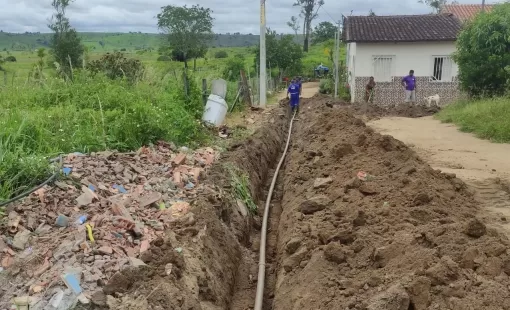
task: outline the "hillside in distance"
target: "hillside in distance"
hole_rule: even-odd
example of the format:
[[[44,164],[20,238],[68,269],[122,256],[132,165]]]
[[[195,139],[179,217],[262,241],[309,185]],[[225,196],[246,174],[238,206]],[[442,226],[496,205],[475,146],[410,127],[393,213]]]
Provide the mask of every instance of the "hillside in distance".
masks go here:
[[[97,32],[91,33],[87,32],[79,33],[84,44],[92,51],[109,51],[125,49],[130,50],[157,49],[161,44],[163,38],[161,34],[136,32],[124,33],[103,33]],[[0,31],[0,51],[4,50],[13,51],[26,51],[43,47],[47,49],[52,33],[25,33],[19,34]],[[259,35],[234,33],[228,33],[226,34],[215,34],[210,46],[213,47],[245,47],[258,45],[259,41]],[[296,41],[302,41],[301,36],[297,36]]]

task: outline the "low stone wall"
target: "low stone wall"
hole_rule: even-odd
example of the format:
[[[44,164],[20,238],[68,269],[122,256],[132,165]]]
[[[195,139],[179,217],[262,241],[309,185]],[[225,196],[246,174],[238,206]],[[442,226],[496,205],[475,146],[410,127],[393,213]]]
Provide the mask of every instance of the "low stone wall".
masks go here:
[[[430,96],[438,94],[440,97],[440,105],[443,106],[453,102],[460,96],[459,85],[457,78],[452,82],[437,82],[429,81],[429,77],[417,77],[417,103],[426,103],[424,98]],[[405,93],[401,84],[402,77],[394,77],[392,82],[376,82],[377,84],[375,90],[373,103],[382,106],[388,106],[403,103],[405,99]],[[356,77],[355,86],[355,102],[363,102],[365,94],[365,87],[369,80],[369,77]]]

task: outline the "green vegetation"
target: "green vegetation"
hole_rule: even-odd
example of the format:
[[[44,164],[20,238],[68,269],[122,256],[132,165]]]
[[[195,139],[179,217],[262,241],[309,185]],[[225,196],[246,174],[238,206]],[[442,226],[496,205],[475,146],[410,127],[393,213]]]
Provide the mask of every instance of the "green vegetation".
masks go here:
[[[313,44],[317,44],[325,42],[330,40],[333,41],[336,33],[338,30],[336,26],[330,22],[325,21],[327,22],[322,22],[317,25],[314,30]]]
[[[302,71],[302,59],[304,55],[299,45],[293,41],[292,35],[281,35],[279,39],[275,31],[267,29],[266,40],[266,49],[267,69],[276,68],[278,76],[282,77],[288,75],[299,75]],[[260,49],[258,45],[255,51],[255,67],[258,68],[259,62]]]
[[[181,144],[199,143],[205,139],[195,115],[203,109],[200,99],[201,92],[193,80],[190,87],[194,101],[188,100],[183,92],[182,83],[175,83],[174,78],[169,76],[157,83],[142,82],[134,86],[126,80],[112,80],[104,76],[98,75],[91,77],[84,73],[75,75],[74,84],[60,79],[52,79],[46,82],[44,87],[33,86],[20,88],[14,87],[0,91],[0,125],[2,129],[0,136],[0,197],[5,198],[26,186],[30,186],[38,183],[47,176],[47,158],[62,152],[89,152],[107,149],[116,149],[122,151],[133,150],[161,139]]]
[[[95,33],[79,32],[78,34],[83,44],[94,52],[107,52],[120,51],[125,48],[128,51],[145,51],[150,52],[158,49],[164,39],[161,34],[136,32],[126,33],[109,33],[99,32]],[[0,50],[20,52],[24,51],[29,52],[33,51],[41,47],[48,48],[52,33],[25,33],[21,34],[0,32]],[[208,46],[213,48],[232,47],[248,47],[258,45],[260,36],[252,34],[227,33],[225,34],[215,34]],[[298,34],[296,41],[302,44],[303,40],[303,36]]]
[[[481,138],[490,140],[496,142],[510,142],[510,98],[499,98],[471,101],[461,101],[455,104],[450,105],[444,108],[436,117],[443,122],[454,123],[459,126],[460,131],[471,132]]]
[[[214,57],[218,59],[219,58],[228,58],[228,53],[226,51],[223,50],[215,52]]]
[[[509,39],[510,33],[510,2],[494,6],[490,12],[478,14],[476,18],[467,24],[457,40],[457,52],[454,56],[459,66],[459,77],[462,89],[470,95],[471,100],[462,100],[443,109],[436,117],[442,121],[455,123],[462,131],[471,132],[482,138],[497,142],[510,142],[510,100],[508,96],[510,89],[510,43]]]
[[[237,169],[231,165],[225,165],[230,174],[231,178],[231,185],[233,192],[233,196],[238,200],[243,203],[251,214],[257,214],[258,208],[253,199],[249,187],[249,180],[247,175],[242,173]]]
[[[223,71],[222,76],[225,80],[234,82],[238,80],[238,74],[241,70],[245,70],[245,62],[243,58],[236,57],[232,57],[228,59]]]
[[[144,69],[143,65],[140,60],[129,58],[125,58],[123,53],[117,52],[116,53],[110,54],[108,53],[102,56],[101,59],[92,61],[87,65],[87,69],[93,74],[102,73],[111,79],[115,79],[124,78],[130,82],[134,83],[138,81],[143,77]]]
[[[52,60],[55,63],[58,73],[63,75],[64,77],[72,79],[72,70],[82,65],[82,59],[84,52],[84,48],[79,37],[75,29],[71,27],[69,20],[65,15],[67,7],[72,0],[53,0],[52,5],[55,10],[55,14],[52,17],[52,21],[49,27],[53,32],[53,35],[50,41],[50,44]]]
[[[461,83],[461,88],[472,96],[497,96],[505,94],[508,90],[510,85],[510,25],[508,22],[510,19],[510,3],[495,5],[492,11],[487,13],[478,14],[476,18],[466,26],[459,36],[457,43],[457,51],[454,56],[455,60],[459,66],[459,79]]]
[[[162,8],[162,12],[157,15],[158,23],[158,28],[165,33],[165,43],[168,48],[172,49],[172,53],[174,60],[184,62],[184,67],[187,68],[187,62],[192,59],[203,58],[207,52],[208,42],[212,39],[213,35],[212,29],[213,23],[213,19],[211,16],[212,11],[210,9],[201,7],[197,5],[188,8],[186,5],[182,7],[169,5]]]

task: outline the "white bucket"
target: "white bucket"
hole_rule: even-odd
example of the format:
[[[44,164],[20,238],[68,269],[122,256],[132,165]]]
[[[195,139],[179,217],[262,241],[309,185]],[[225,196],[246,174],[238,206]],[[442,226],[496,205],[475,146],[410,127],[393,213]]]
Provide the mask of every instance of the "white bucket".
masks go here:
[[[211,90],[211,94],[213,94],[222,97],[220,98],[224,98],[226,97],[227,89],[227,83],[225,80],[221,79],[217,79],[212,81]]]
[[[219,96],[211,94],[208,98],[202,120],[207,123],[211,124],[215,126],[221,126],[227,114],[228,106],[224,99]]]

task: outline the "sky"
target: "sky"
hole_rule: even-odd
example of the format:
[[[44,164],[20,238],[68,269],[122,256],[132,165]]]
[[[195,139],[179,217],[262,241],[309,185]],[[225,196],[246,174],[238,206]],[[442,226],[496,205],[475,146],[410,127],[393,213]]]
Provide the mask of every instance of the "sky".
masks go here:
[[[137,32],[158,33],[156,16],[160,11],[162,6],[171,5],[198,4],[213,10],[214,24],[214,33],[221,33],[233,32],[259,34],[260,30],[260,0],[194,0],[194,2],[187,0],[75,0],[70,6],[67,14],[73,26],[80,32]],[[322,21],[336,22],[341,19],[341,15],[367,15],[371,8],[377,15],[401,15],[430,13],[431,9],[415,0],[325,0],[325,4],[319,11],[319,17],[314,21],[314,25]],[[48,21],[52,14],[51,0],[0,0],[0,30],[7,32],[50,32],[47,27]],[[292,15],[299,15],[299,7],[293,7],[294,0],[266,0],[266,20],[267,26],[280,33],[291,33],[292,31],[286,24]],[[460,3],[467,4],[479,4],[482,0],[456,0]],[[490,0],[486,3],[495,3]]]

